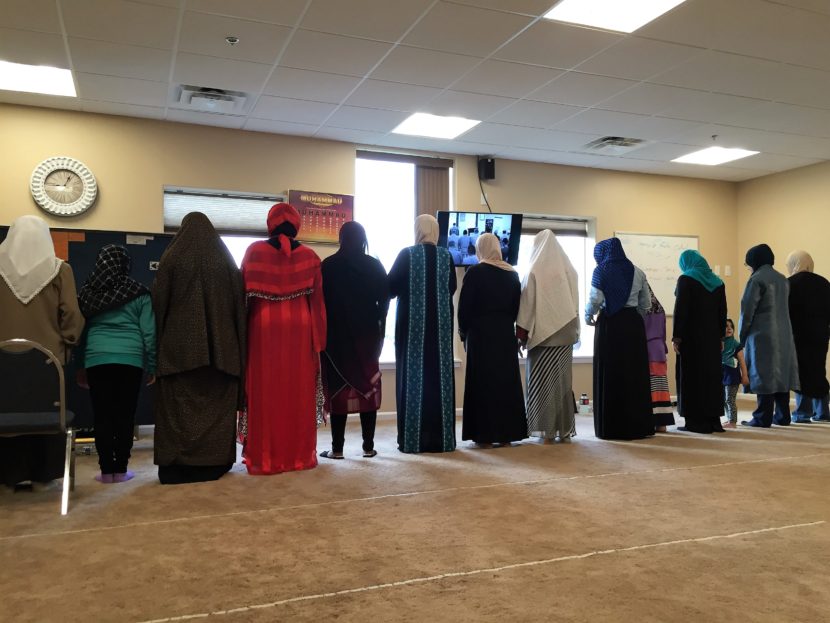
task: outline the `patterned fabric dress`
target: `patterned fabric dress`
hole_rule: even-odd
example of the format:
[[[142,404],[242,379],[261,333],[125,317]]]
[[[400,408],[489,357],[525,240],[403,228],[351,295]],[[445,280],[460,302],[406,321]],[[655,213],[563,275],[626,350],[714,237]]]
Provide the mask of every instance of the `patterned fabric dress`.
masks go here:
[[[527,407],[528,433],[532,436],[537,436],[549,439],[574,437],[576,433],[574,398],[572,390],[572,377],[573,347],[570,343],[566,345],[554,346],[539,345],[528,351],[526,366],[527,372]],[[569,343],[578,333],[578,320],[574,320],[551,338],[548,342],[564,341]]]
[[[664,309],[649,286],[652,305],[644,318],[649,361],[650,384],[652,404],[652,411],[656,427],[675,425],[674,416],[667,373],[666,317]]]
[[[448,251],[433,244],[420,244],[402,250],[389,273],[390,292],[392,297],[398,297],[395,344],[397,365],[396,386],[399,450],[408,453],[453,451],[456,445],[455,428],[455,397],[453,359],[453,313],[452,296],[456,288],[455,271]]]

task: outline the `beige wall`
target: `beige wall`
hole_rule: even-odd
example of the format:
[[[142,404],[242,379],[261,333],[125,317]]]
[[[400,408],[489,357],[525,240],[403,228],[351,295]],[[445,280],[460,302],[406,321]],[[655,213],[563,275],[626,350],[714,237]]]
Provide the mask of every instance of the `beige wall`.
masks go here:
[[[738,242],[736,253],[736,261],[740,267],[740,286],[744,285],[749,274],[743,266],[743,260],[747,249],[757,244],[766,243],[773,249],[776,257],[775,268],[786,275],[785,259],[792,250],[801,249],[808,251],[815,261],[816,272],[830,278],[830,245],[828,239],[830,188],[830,163],[822,163],[745,182],[738,185],[737,196]]]
[[[49,156],[67,155],[80,159],[94,171],[100,186],[100,198],[90,213],[74,219],[48,219],[51,225],[92,229],[162,231],[162,187],[166,185],[274,193],[294,188],[353,194],[355,145],[320,140],[130,118],[4,105],[0,105],[0,141],[6,154],[0,176],[4,197],[0,202],[0,223],[7,224],[21,214],[41,214],[28,192],[28,177],[36,164]],[[484,185],[494,211],[596,216],[598,239],[619,231],[699,235],[701,252],[714,264],[735,266],[738,231],[736,208],[736,184],[505,160],[496,161],[496,179]],[[475,157],[457,156],[456,161],[456,205],[459,210],[481,210]],[[591,391],[591,364],[575,364],[574,391]],[[394,410],[394,372],[385,373],[386,389],[382,410]],[[736,277],[725,278],[731,308],[738,302]],[[463,391],[463,365],[456,375],[459,398]],[[329,247],[319,249],[321,256],[331,251]]]

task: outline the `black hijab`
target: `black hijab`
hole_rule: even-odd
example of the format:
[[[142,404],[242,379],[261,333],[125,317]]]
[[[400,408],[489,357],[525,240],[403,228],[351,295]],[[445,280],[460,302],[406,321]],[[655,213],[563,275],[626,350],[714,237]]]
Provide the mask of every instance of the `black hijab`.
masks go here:
[[[103,312],[117,308],[149,292],[148,288],[129,276],[131,268],[131,259],[125,247],[110,244],[103,246],[97,257],[94,269],[83,285],[78,295],[80,309],[86,318],[91,318]]]
[[[765,265],[774,265],[774,254],[770,247],[766,244],[760,244],[749,249],[746,254],[745,263],[752,268],[753,272]]]

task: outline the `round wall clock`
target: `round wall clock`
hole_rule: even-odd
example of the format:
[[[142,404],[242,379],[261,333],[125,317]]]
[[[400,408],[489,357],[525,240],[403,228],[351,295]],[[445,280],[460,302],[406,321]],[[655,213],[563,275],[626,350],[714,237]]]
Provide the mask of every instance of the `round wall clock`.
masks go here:
[[[97,196],[97,185],[94,175],[83,163],[71,157],[53,157],[45,160],[37,165],[31,174],[30,187],[31,193],[36,203],[45,211],[56,216],[76,216],[88,210],[93,204]]]

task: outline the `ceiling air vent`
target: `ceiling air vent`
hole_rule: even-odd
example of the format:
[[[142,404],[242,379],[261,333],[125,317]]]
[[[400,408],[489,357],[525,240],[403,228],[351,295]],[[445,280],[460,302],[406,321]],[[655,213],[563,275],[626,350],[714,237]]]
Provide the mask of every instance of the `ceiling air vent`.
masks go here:
[[[606,136],[588,143],[584,148],[586,151],[608,155],[622,155],[641,146],[646,142],[644,139],[630,138],[615,136]]]
[[[207,112],[227,114],[243,114],[248,97],[246,93],[212,88],[187,85],[181,85],[181,90],[174,104],[178,107]]]

